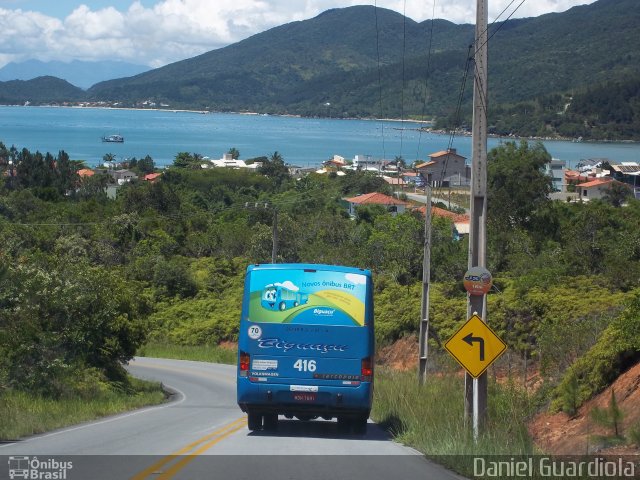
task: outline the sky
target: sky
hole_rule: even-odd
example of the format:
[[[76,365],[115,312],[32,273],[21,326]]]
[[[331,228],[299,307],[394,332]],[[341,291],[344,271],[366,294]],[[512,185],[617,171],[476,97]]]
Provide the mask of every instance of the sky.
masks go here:
[[[35,59],[43,61],[100,60],[121,60],[155,68],[237,42],[252,35],[289,22],[312,18],[327,9],[366,4],[394,10],[418,22],[435,18],[445,19],[456,23],[475,23],[476,0],[189,0],[88,0],[84,2],[73,0],[0,0],[0,68],[8,63]],[[506,9],[499,19],[504,19],[517,8],[512,18],[532,17],[552,12],[563,12],[576,5],[589,4],[596,0],[489,0],[489,22],[494,21]]]

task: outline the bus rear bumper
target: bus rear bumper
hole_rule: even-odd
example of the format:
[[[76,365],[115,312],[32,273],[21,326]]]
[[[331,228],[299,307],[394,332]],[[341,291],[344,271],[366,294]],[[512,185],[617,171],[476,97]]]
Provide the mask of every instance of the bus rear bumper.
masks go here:
[[[368,414],[371,409],[373,388],[372,383],[363,381],[358,387],[320,386],[317,392],[307,391],[303,392],[293,391],[290,384],[279,384],[257,385],[244,379],[238,379],[238,404],[244,412],[255,411],[285,415],[305,415],[331,417]]]

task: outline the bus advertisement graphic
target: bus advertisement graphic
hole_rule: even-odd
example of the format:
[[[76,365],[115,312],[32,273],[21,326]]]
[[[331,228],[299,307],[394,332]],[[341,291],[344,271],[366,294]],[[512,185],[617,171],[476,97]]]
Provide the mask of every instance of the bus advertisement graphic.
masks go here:
[[[359,274],[333,271],[307,272],[303,270],[257,270],[252,273],[250,285],[249,314],[248,320],[258,323],[284,323],[353,326],[365,326],[366,276]]]

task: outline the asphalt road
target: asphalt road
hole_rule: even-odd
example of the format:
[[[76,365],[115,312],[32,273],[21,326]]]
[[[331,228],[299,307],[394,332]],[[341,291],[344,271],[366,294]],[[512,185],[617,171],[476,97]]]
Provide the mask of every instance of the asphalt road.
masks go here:
[[[281,416],[277,432],[250,432],[246,425],[246,415],[242,413],[235,402],[235,367],[210,363],[146,358],[139,358],[129,364],[128,370],[137,377],[160,381],[175,393],[168,403],[98,420],[9,443],[0,445],[0,479],[9,478],[10,468],[18,476],[28,461],[30,468],[45,474],[39,478],[88,479],[238,479],[295,479],[314,480],[337,479],[361,480],[392,479],[439,479],[448,480],[460,477],[427,460],[416,451],[393,442],[381,428],[371,422],[365,437],[338,432],[337,422],[287,420]],[[55,471],[65,476],[50,477]]]

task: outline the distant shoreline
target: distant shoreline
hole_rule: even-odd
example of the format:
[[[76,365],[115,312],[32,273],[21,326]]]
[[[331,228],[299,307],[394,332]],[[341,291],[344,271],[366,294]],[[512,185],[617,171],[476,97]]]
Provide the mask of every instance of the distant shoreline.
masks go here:
[[[204,114],[210,114],[260,116],[268,116],[288,118],[315,118],[333,120],[352,120],[375,121],[380,121],[404,123],[429,124],[434,123],[430,120],[398,119],[390,118],[350,117],[346,118],[330,117],[306,117],[296,114],[277,114],[253,112],[229,112],[202,110],[183,109],[148,107],[149,108],[133,107],[119,107],[109,106],[87,105],[15,105],[0,104],[0,107],[40,108],[59,108],[82,109],[114,110],[135,111],[149,111],[174,112]]]
[[[295,114],[276,114],[253,112],[229,112],[202,110],[180,109],[150,107],[146,108],[134,107],[122,107],[89,105],[12,105],[0,104],[1,107],[38,108],[65,108],[81,110],[85,109],[104,110],[143,111],[206,114],[262,116],[289,118],[336,120],[356,120],[376,122],[405,123],[424,125],[432,125],[433,121],[427,120],[400,119],[388,118],[373,118],[365,117],[361,118],[353,117],[346,118],[330,117],[306,117]],[[522,140],[533,141],[551,141],[592,144],[626,144],[633,145],[640,144],[640,140],[627,139],[623,140],[608,140],[578,139],[567,137],[526,137],[489,134],[488,137],[502,139],[506,141],[518,141]],[[437,129],[420,127],[415,130],[436,135],[447,136],[453,132]],[[469,131],[456,131],[454,136],[472,136]]]

